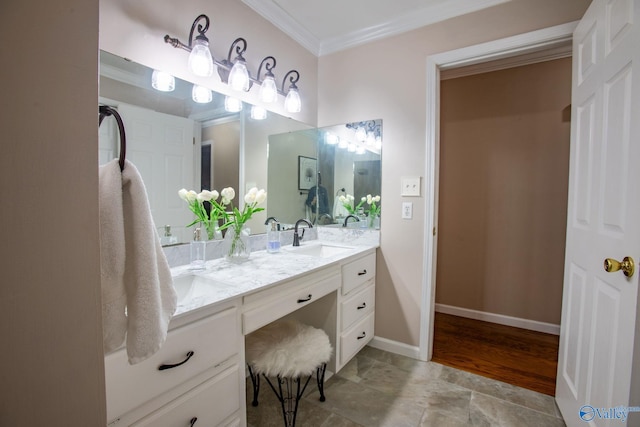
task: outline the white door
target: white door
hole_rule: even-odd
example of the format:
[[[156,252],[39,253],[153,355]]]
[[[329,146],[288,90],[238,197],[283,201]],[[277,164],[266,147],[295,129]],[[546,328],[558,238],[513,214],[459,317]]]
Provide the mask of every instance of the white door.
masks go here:
[[[594,0],[574,33],[571,153],[564,288],[556,397],[557,403],[568,426],[584,426],[586,421],[591,421],[590,426],[627,426],[626,420],[608,418],[619,413],[609,408],[631,405],[629,401],[638,291],[638,272],[627,278],[622,271],[607,273],[603,267],[606,257],[620,260],[628,256],[637,262],[640,257],[640,121],[640,70],[637,65],[640,58],[640,34],[638,27],[640,0]]]
[[[126,132],[126,158],[134,164],[143,178],[156,227],[160,229],[165,225],[172,225],[172,234],[179,237],[181,241],[189,241],[185,226],[193,220],[193,215],[189,210],[185,202],[178,197],[178,191],[183,188],[199,191],[199,177],[194,176],[194,124],[193,120],[157,112],[123,103],[119,103],[117,108],[123,120]],[[105,118],[100,130],[100,164],[117,157],[118,150],[116,146],[118,139],[118,130],[113,119]]]

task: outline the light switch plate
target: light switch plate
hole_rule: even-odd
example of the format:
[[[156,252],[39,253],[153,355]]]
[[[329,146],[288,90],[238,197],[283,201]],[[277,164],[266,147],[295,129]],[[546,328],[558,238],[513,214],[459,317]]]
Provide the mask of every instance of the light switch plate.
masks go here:
[[[421,177],[419,176],[416,177],[414,176],[401,177],[402,188],[401,191],[401,196],[418,197],[420,196],[420,185]]]

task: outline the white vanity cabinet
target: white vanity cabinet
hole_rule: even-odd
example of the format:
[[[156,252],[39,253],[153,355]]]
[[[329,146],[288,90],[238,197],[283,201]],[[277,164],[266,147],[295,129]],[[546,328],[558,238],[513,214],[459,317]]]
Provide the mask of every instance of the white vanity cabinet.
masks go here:
[[[339,330],[339,351],[337,367],[341,368],[361,349],[373,338],[374,334],[375,286],[376,252],[370,252],[361,257],[352,260],[342,265],[342,279],[341,294],[339,300],[339,311],[340,315]]]
[[[173,322],[166,341],[160,350],[150,358],[136,365],[129,365],[125,348],[105,356],[108,426],[171,426],[180,425],[189,426],[194,418],[193,426],[232,425],[243,425],[245,416],[244,401],[244,342],[240,326],[240,300],[232,301],[203,309],[199,316]]]

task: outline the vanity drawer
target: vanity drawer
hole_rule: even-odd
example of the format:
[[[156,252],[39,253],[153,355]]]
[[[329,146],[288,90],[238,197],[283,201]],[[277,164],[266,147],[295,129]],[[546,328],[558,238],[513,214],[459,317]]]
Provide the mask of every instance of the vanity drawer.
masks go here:
[[[240,410],[240,394],[238,378],[239,370],[237,364],[199,385],[193,389],[140,420],[132,425],[132,427],[144,427],[148,426],[161,427],[189,426],[192,419],[197,418],[193,426],[216,426]]]
[[[365,282],[375,276],[376,260],[375,252],[370,254],[342,266],[342,294],[345,295]]]
[[[340,352],[341,364],[345,364],[349,360],[374,337],[374,313],[370,313],[357,324],[343,334],[340,339],[341,347]]]
[[[345,330],[362,318],[373,311],[375,302],[375,284],[372,279],[370,283],[364,288],[348,298],[341,305],[341,330]]]
[[[308,286],[297,287],[292,283],[293,291],[287,288],[277,293],[271,295],[271,301],[261,304],[254,309],[251,309],[243,313],[243,333],[246,335],[296,310],[314,302],[320,298],[336,290],[340,287],[340,274],[334,274]]]
[[[179,384],[225,361],[238,352],[240,332],[236,307],[231,307],[207,318],[170,331],[164,344],[160,350],[148,359],[135,365],[129,365],[125,348],[105,356],[105,368],[107,403],[107,415],[109,420],[126,413],[159,395],[170,390]],[[185,360],[189,352],[194,353],[184,364],[173,368],[158,370],[161,365],[177,364]]]

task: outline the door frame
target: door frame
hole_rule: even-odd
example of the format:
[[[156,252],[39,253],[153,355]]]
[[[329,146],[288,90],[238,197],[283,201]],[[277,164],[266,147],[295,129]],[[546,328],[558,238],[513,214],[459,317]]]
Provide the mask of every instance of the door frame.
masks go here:
[[[435,303],[437,247],[436,231],[438,224],[439,152],[440,146],[440,72],[446,70],[488,62],[536,52],[545,51],[567,45],[571,46],[574,30],[579,21],[569,23],[463,48],[428,56],[426,62],[426,75],[427,81],[426,94],[427,102],[425,166],[425,198],[424,247],[425,261],[423,265],[420,322],[419,359],[426,361],[431,360],[433,351],[433,335]]]

